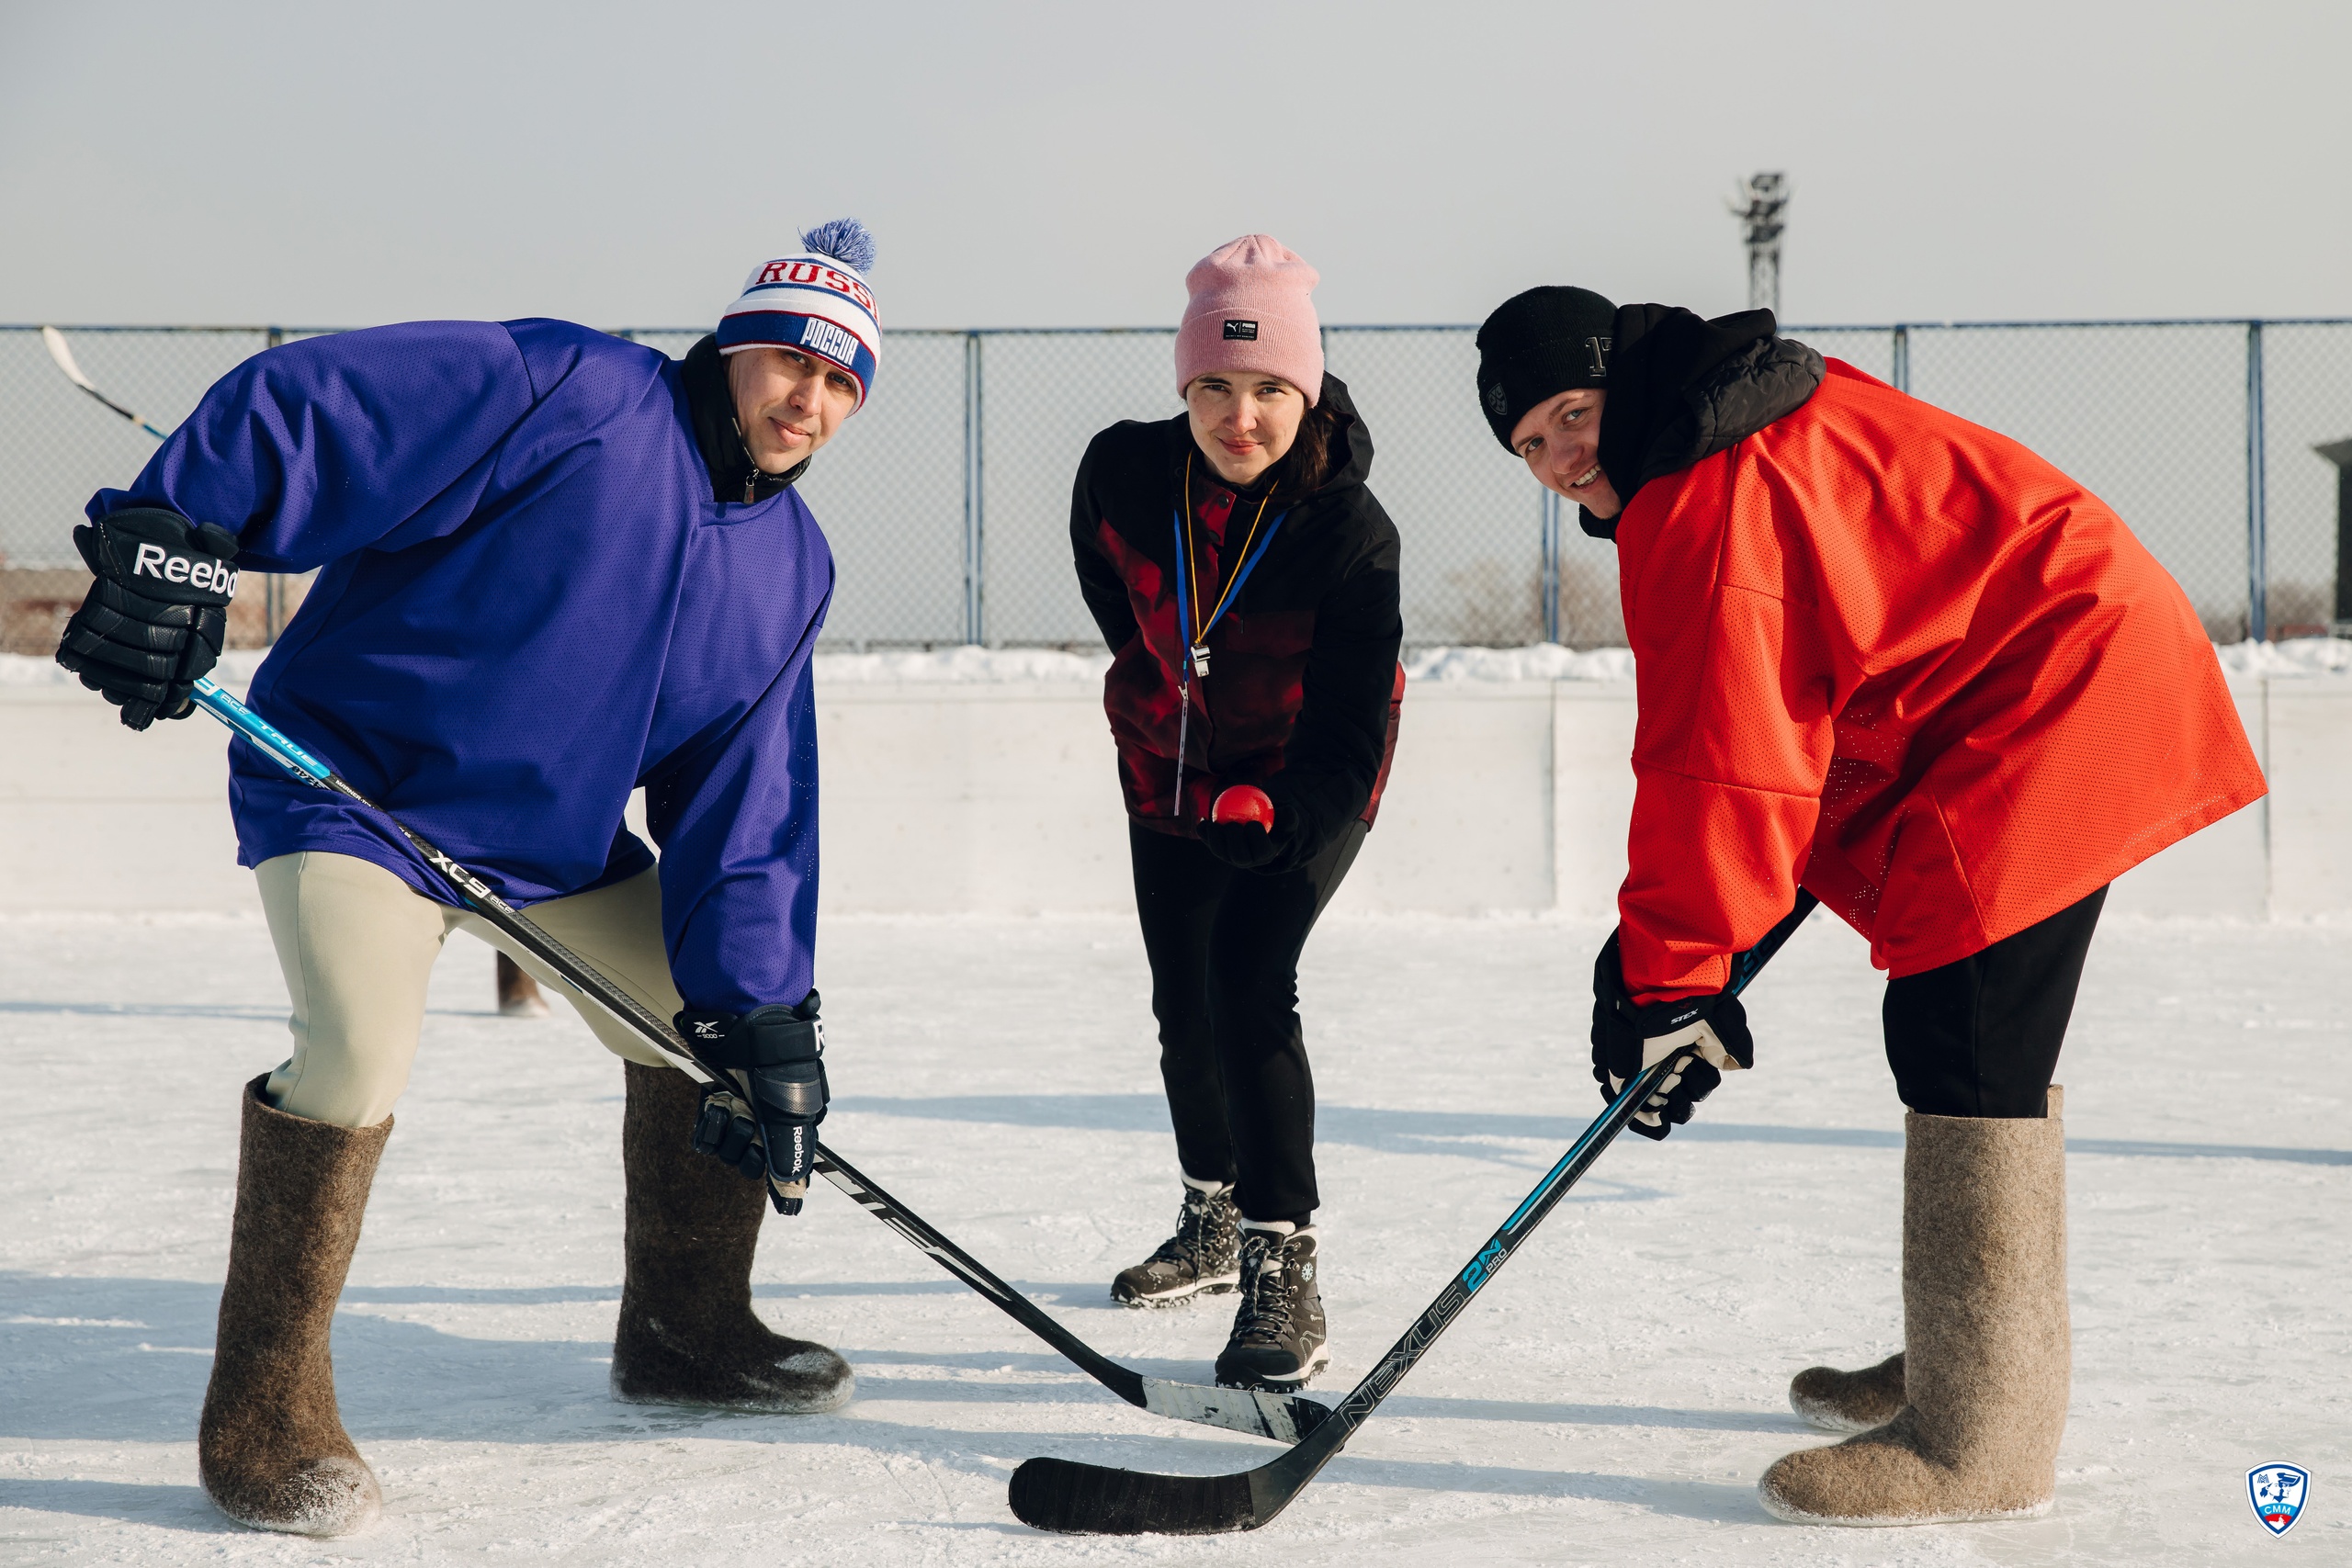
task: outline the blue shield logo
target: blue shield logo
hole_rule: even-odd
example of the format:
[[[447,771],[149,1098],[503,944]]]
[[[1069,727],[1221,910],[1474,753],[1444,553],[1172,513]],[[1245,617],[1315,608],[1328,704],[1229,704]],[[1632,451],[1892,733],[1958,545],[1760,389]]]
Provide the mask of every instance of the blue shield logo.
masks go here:
[[[2310,1480],[2309,1472],[2292,1464],[2272,1463],[2257,1466],[2246,1473],[2249,1499],[2257,1520],[2275,1536],[2282,1536],[2294,1525],[2304,1506]]]

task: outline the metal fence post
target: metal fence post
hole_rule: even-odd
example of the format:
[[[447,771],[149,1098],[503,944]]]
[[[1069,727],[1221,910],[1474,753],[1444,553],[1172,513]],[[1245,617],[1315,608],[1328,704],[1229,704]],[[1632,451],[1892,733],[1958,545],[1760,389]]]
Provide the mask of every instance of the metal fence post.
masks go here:
[[[982,337],[976,330],[965,333],[965,643],[977,645],[984,641],[984,451]]]
[[[2264,432],[2263,322],[2256,319],[2247,322],[2246,369],[2246,468],[2248,604],[2248,637],[2255,641],[2267,641],[2267,545],[2266,459]]]
[[[1561,640],[1559,612],[1560,588],[1560,497],[1548,487],[1538,486],[1541,564],[1542,620],[1544,641],[1557,645]]]
[[[1910,378],[1909,367],[1909,329],[1907,325],[1898,323],[1892,330],[1891,383],[1899,391],[1908,394]]]

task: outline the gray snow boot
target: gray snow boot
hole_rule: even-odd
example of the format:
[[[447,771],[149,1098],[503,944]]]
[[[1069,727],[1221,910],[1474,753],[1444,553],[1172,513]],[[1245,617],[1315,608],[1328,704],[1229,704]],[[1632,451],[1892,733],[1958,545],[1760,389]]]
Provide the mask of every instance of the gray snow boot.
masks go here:
[[[752,1307],[750,1276],[760,1228],[768,1208],[766,1189],[690,1147],[691,1129],[700,1104],[699,1088],[681,1071],[625,1061],[627,1094],[623,1130],[626,1275],[610,1378],[619,1400],[791,1414],[827,1413],[850,1400],[855,1384],[851,1367],[830,1348],[775,1334]]]
[[[1317,1285],[1317,1236],[1314,1227],[1295,1228],[1286,1222],[1243,1223],[1240,1265],[1241,1295],[1228,1343],[1216,1364],[1216,1379],[1220,1386],[1285,1392],[1304,1387],[1329,1360],[1325,1320]]]
[[[1184,1198],[1174,1233],[1146,1261],[1120,1272],[1111,1286],[1112,1298],[1132,1308],[1166,1306],[1202,1294],[1227,1292],[1238,1284],[1238,1217],[1231,1185],[1204,1183],[1186,1175]]]

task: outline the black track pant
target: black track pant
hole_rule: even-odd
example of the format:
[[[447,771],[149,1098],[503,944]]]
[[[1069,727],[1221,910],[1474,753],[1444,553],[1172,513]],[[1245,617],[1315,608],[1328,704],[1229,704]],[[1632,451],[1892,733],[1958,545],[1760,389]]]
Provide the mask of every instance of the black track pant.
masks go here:
[[[1961,961],[1889,982],[1883,1010],[1886,1052],[1902,1100],[1914,1111],[1949,1117],[2031,1119],[2041,1118],[2089,945],[2107,891],[2103,887],[2077,903]]]
[[[1310,863],[1297,870],[1271,876],[1228,867],[1196,840],[1129,826],[1139,922],[1153,978],[1152,1007],[1160,1030],[1161,1068],[1182,1170],[1198,1180],[1237,1183],[1236,1201],[1244,1218],[1306,1223],[1318,1201],[1313,1156],[1314,1091],[1297,1009],[1296,967],[1308,932],[1351,865],[1367,829],[1358,821]]]

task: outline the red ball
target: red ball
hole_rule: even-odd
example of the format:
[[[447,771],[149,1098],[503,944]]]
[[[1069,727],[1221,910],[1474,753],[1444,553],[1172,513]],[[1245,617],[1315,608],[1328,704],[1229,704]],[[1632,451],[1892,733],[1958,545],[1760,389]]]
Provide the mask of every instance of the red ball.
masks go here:
[[[1239,785],[1227,788],[1216,797],[1211,813],[1212,821],[1218,824],[1253,822],[1270,832],[1274,820],[1274,807],[1265,792],[1252,785]]]

